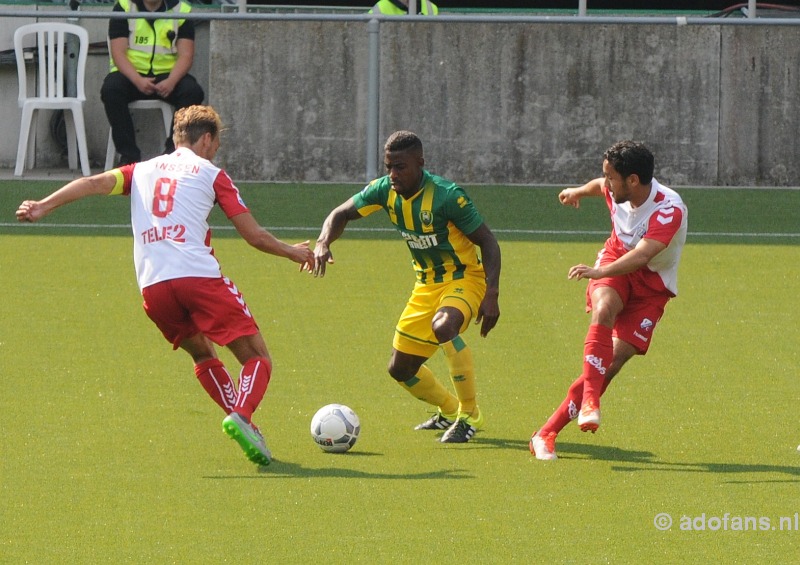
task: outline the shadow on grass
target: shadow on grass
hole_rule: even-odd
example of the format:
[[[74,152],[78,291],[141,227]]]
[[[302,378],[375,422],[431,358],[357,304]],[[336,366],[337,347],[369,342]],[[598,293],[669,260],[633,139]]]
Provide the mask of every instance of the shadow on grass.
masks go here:
[[[320,468],[305,467],[297,463],[275,460],[268,466],[259,466],[255,475],[234,475],[206,476],[202,478],[216,480],[239,479],[299,478],[348,478],[404,480],[472,479],[476,477],[465,470],[455,469],[447,469],[416,473],[392,473],[370,472],[352,469],[334,467]],[[374,456],[379,454],[359,452],[345,455],[348,458],[370,456]],[[342,457],[342,455],[331,454],[330,457]]]
[[[564,442],[558,442],[557,447],[557,453],[560,458],[569,458],[564,456],[565,454],[578,455],[582,455],[591,459],[595,459],[609,461],[623,461],[631,463],[637,462],[646,463],[654,463],[655,454],[647,451],[640,451],[626,450],[618,447]]]
[[[442,444],[441,448],[446,448],[463,450],[497,449],[524,450],[528,450],[528,440],[497,438],[488,437],[477,435],[467,443],[461,444]]]
[[[659,471],[697,473],[709,473],[721,475],[732,474],[777,473],[787,474],[799,478],[788,481],[784,480],[780,482],[797,482],[800,478],[800,460],[798,464],[793,466],[737,463],[687,463],[657,462],[651,467],[611,467],[616,471]],[[725,482],[736,483],[777,482],[773,480],[758,481],[754,480],[745,480],[739,481],[731,480]]]
[[[639,465],[626,465],[612,466],[612,470],[621,472],[644,471],[684,472],[689,473],[706,473],[722,475],[731,474],[778,473],[800,477],[800,459],[797,465],[782,465],[715,462],[670,462],[657,459],[653,452],[627,450],[616,447],[569,443],[558,443],[558,453],[560,458],[569,459],[571,455],[581,455],[585,458],[606,461],[613,461]],[[751,480],[733,481],[726,482],[744,482],[748,483],[759,482],[775,482],[774,480],[756,481]]]
[[[256,475],[232,475],[206,476],[202,478],[215,480],[236,479],[287,478],[333,477],[402,480],[446,480],[474,479],[475,475],[460,469],[448,469],[416,473],[391,473],[369,472],[347,468],[329,467],[324,468],[316,467],[312,468],[303,466],[297,463],[274,459],[271,465],[259,467]],[[518,451],[527,450],[527,440],[477,437],[465,444],[442,444],[442,449],[510,449]],[[345,454],[326,454],[333,460],[339,457],[345,457],[349,459],[380,456],[382,454],[369,452],[356,451]]]

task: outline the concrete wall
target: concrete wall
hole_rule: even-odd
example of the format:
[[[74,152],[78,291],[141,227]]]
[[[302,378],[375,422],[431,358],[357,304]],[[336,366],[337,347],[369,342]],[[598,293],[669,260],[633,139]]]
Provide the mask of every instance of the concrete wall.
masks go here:
[[[723,29],[719,87],[720,91],[720,145],[718,175],[719,185],[765,184],[800,186],[800,27],[793,26],[784,28],[764,28],[748,29],[733,27]]]
[[[435,163],[445,165],[445,174],[469,182],[490,182],[497,177],[515,183],[573,182],[599,174],[602,150],[618,139],[631,138],[645,140],[659,157],[659,172],[677,184],[711,181],[717,157],[719,29],[657,26],[503,25],[491,28],[466,24],[448,27],[420,25],[416,33],[422,35],[432,56],[426,59],[415,56],[415,48],[399,25],[387,26],[381,67],[386,70],[381,99],[381,136],[405,126],[415,127],[427,142]]]
[[[423,138],[429,169],[463,183],[563,184],[580,182],[600,173],[602,150],[621,138],[634,138],[646,142],[656,154],[658,178],[673,185],[800,185],[798,161],[800,26],[515,23],[487,23],[444,21],[405,22],[398,19],[381,22],[379,141],[396,129],[413,129]],[[368,98],[368,33],[364,21],[224,21],[200,23],[195,73],[228,127],[217,161],[239,180],[361,182],[365,180]],[[98,94],[108,54],[91,56],[87,82],[90,155],[94,163],[102,163],[108,131]],[[16,135],[0,141],[0,166],[14,166]],[[15,68],[0,68],[0,94],[16,93]],[[13,133],[19,126],[19,110],[5,103],[0,111]],[[84,20],[82,24],[97,27],[92,41],[104,41],[106,20]],[[156,115],[144,130],[160,128]],[[52,160],[43,155],[36,160],[47,166]]]
[[[800,27],[553,24],[401,22],[389,21],[381,23],[380,139],[399,128],[414,129],[425,141],[429,168],[464,183],[576,183],[599,173],[602,150],[621,138],[634,138],[646,142],[657,155],[658,177],[674,185],[799,185],[797,140],[800,123],[797,106]],[[213,22],[211,36],[211,100],[234,130],[219,156],[229,169],[244,178],[304,181],[365,181],[367,37],[364,23]],[[245,74],[238,70],[244,62],[249,68]]]
[[[265,22],[212,22],[209,101],[220,113],[230,130],[223,138],[218,160],[226,166],[235,178],[307,181],[344,181],[363,180],[365,173],[365,142],[367,98],[367,40],[363,23],[343,22]]]

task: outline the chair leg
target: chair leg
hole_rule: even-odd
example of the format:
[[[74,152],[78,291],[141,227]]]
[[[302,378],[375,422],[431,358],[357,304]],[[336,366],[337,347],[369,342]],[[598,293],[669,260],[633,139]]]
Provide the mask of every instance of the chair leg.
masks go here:
[[[73,113],[66,108],[63,112],[66,129],[66,137],[68,149],[68,166],[70,170],[75,170],[77,167],[77,162],[76,131],[75,121]]]
[[[164,124],[166,137],[169,138],[173,119],[172,109],[162,108],[162,117]]]
[[[38,123],[41,112],[34,108],[32,112],[31,123],[29,130],[28,144],[27,148],[26,167],[30,170],[35,167],[36,157],[36,146]]]
[[[90,176],[91,172],[89,164],[87,143],[84,117],[82,107],[79,105],[73,109],[74,119],[74,124],[76,132],[78,147],[78,151],[82,174],[84,176]]]
[[[116,156],[116,150],[115,145],[113,141],[111,130],[109,128],[109,133],[107,145],[105,165],[104,166],[104,170],[109,170],[113,168],[114,160]]]
[[[34,110],[28,106],[23,106],[21,120],[20,132],[18,144],[18,148],[14,174],[16,176],[21,176],[23,172],[26,159],[26,155],[28,150],[30,133],[32,123],[32,119]]]

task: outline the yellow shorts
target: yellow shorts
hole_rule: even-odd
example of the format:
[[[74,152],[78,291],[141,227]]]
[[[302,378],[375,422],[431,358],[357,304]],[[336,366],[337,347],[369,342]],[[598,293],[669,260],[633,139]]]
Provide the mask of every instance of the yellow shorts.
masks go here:
[[[464,332],[470,322],[478,313],[478,309],[485,294],[486,284],[483,277],[466,277],[466,278],[442,283],[428,284],[417,283],[397,324],[392,346],[398,351],[427,358],[435,353],[439,345],[432,329],[432,320],[437,311],[444,306],[457,308],[464,314],[464,321],[459,333]]]

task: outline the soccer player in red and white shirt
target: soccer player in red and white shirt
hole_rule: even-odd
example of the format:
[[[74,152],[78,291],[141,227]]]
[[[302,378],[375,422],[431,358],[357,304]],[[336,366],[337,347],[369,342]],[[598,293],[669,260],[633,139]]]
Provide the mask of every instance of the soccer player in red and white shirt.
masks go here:
[[[581,430],[595,432],[600,424],[600,398],[613,378],[630,358],[647,353],[655,328],[669,299],[677,295],[677,270],[687,231],[687,210],[679,195],[653,178],[654,157],[643,144],[622,140],[604,152],[603,176],[580,187],[564,189],[559,195],[561,204],[578,208],[582,197],[603,196],[611,213],[612,231],[593,266],[581,264],[569,268],[568,279],[590,279],[587,289],[587,311],[591,312],[591,320],[585,342],[582,374],[570,387],[565,399],[551,417],[531,438],[530,450],[540,460],[556,459],[555,440],[558,433],[573,419],[577,418]]]
[[[240,445],[250,460],[261,465],[269,464],[271,456],[263,437],[250,418],[264,397],[271,374],[271,360],[264,340],[239,290],[222,272],[210,244],[209,212],[217,203],[246,242],[262,252],[287,258],[301,265],[313,264],[314,258],[307,242],[290,245],[276,238],[256,222],[227,173],[211,163],[220,145],[221,119],[213,107],[197,105],[181,109],[175,113],[173,138],[177,149],[173,153],[73,181],[40,201],[23,201],[16,214],[19,221],[35,222],[61,206],[87,196],[120,194],[130,196],[135,269],[146,312],[174,348],[182,348],[192,357],[196,376],[206,391],[227,415],[223,421],[223,430]],[[214,343],[228,347],[242,365],[237,387],[215,350]]]

